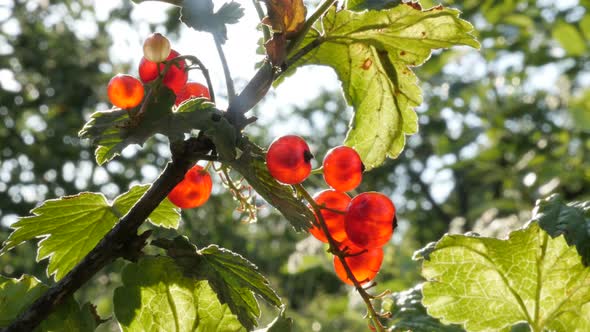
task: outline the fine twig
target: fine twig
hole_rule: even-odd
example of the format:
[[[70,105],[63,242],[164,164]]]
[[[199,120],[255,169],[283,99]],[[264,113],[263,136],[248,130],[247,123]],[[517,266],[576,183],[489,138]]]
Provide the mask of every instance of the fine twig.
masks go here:
[[[318,205],[306,189],[300,184],[294,186],[298,194],[302,196],[307,201],[314,211],[319,223],[320,228],[326,237],[330,246],[330,252],[339,259],[343,266],[348,278],[352,281],[354,286],[366,305],[369,316],[377,332],[385,332],[385,328],[381,323],[379,319],[380,315],[376,311],[371,301],[374,297],[366,292],[366,290],[355,277],[344,257],[348,257],[347,253],[340,249],[337,242],[332,238],[321,212],[322,207]]]
[[[198,68],[202,73],[206,81],[209,91],[210,98],[211,102],[215,104],[215,95],[211,79],[209,73],[208,69],[205,66],[202,61],[195,56],[191,55],[184,55],[177,58],[184,58],[194,63],[198,66]]]
[[[265,15],[263,10],[259,2],[259,0],[252,0],[254,6],[258,15],[260,20],[262,21],[264,19]],[[261,24],[262,26],[263,35],[264,39],[263,38],[264,42],[265,43],[272,38],[271,37],[270,30],[268,26],[264,24]]]
[[[164,170],[148,190],[131,209],[99,243],[96,247],[89,252],[66,276],[51,287],[27,309],[19,315],[11,324],[0,332],[11,332],[32,331],[58,306],[104,267],[117,258],[126,256],[130,250],[137,251],[136,245],[129,247],[130,243],[138,244],[131,240],[138,237],[137,232],[139,227],[168,194],[183,178],[188,169],[193,166],[196,161],[207,154],[211,149],[211,144],[206,140],[188,140],[179,147],[173,149],[177,154],[173,155],[173,161],[169,163]]]
[[[233,81],[225,54],[223,50],[221,40],[214,34],[213,36],[219,58],[221,62],[226,82],[228,98],[230,105],[234,99],[236,95],[234,86]]]

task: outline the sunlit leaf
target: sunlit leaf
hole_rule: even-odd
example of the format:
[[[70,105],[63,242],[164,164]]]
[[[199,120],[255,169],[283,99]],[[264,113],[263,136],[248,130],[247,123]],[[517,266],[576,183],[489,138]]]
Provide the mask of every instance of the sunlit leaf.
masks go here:
[[[32,216],[22,218],[11,226],[14,230],[6,241],[0,253],[3,253],[26,241],[36,238],[44,238],[39,243],[39,249],[37,255],[38,261],[49,257],[47,275],[55,274],[56,281],[63,278],[70,270],[88,254],[142,195],[147,190],[148,186],[133,187],[129,192],[118,196],[111,205],[102,194],[94,193],[84,193],[46,201],[40,206],[32,210]],[[149,218],[156,225],[167,227],[177,227],[180,217],[178,210],[167,200],[153,211]]]
[[[118,323],[124,332],[164,331],[227,332],[236,331],[245,331],[237,319],[230,311],[227,305],[220,304],[215,294],[206,281],[200,281],[185,277],[181,269],[168,257],[145,257],[135,264],[130,264],[123,270],[122,277],[123,286],[116,289],[114,295],[114,310]]]
[[[319,44],[291,66],[290,70],[305,64],[317,64],[330,66],[335,69],[342,83],[345,96],[349,104],[354,106],[355,114],[344,144],[354,147],[359,153],[368,170],[379,165],[388,157],[395,158],[404,149],[405,136],[418,132],[418,121],[414,108],[422,102],[421,92],[417,84],[417,79],[410,67],[422,65],[429,58],[432,50],[458,45],[480,46],[471,34],[473,27],[467,22],[458,18],[459,11],[438,6],[426,11],[419,10],[417,5],[403,4],[387,10],[355,12],[347,10],[337,10],[333,6],[308,34],[300,47],[290,52],[289,57],[314,43]]]
[[[460,235],[446,235],[439,241],[423,263],[422,274],[427,280],[423,287],[423,302],[429,314],[447,324],[451,323],[460,324],[470,331],[482,331],[499,330],[524,321],[533,326],[535,331],[552,330],[565,332],[590,330],[590,269],[584,266],[575,248],[569,247],[562,236],[553,239],[535,222],[531,222],[526,228],[512,232],[508,240]]]

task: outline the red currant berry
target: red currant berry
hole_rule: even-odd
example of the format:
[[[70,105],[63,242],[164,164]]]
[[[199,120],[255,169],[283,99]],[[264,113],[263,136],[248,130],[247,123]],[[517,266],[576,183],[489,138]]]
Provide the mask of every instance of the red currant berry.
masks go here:
[[[387,243],[393,234],[393,228],[395,213],[395,207],[391,200],[386,196],[380,193],[374,192],[367,192],[358,195],[352,199],[348,207],[345,217],[345,228],[348,238],[356,245],[362,248],[371,249],[381,247]]]
[[[123,74],[117,74],[108,82],[107,91],[108,97],[112,104],[122,109],[129,109],[138,106],[141,102],[144,96],[144,88],[142,83],[136,78],[132,76]]]
[[[268,150],[266,157],[266,161],[269,172],[276,180],[286,184],[297,184],[303,182],[309,175],[311,171],[311,160],[313,157],[306,142],[301,137],[293,135],[287,135],[279,138],[272,142]]]
[[[158,63],[166,60],[169,55],[171,51],[171,46],[169,41],[166,37],[159,33],[153,33],[145,40],[143,45],[144,57],[148,60],[152,62]]]
[[[344,240],[346,237],[346,233],[344,227],[344,214],[351,199],[346,193],[328,189],[314,195],[313,200],[321,207],[325,207],[321,210],[321,214],[331,236],[335,240],[339,242]],[[314,225],[310,230],[310,232],[314,237],[323,242],[328,242],[326,235],[320,227]],[[336,212],[341,210],[341,213]]]
[[[189,99],[193,97],[204,97],[210,99],[209,91],[207,87],[199,83],[195,82],[188,82],[180,91],[177,95],[175,105],[177,106],[184,101]]]
[[[384,253],[382,248],[375,248],[360,253],[352,254],[349,256],[344,258],[352,273],[356,280],[362,285],[374,279],[380,268],[383,260]],[[333,261],[335,272],[340,279],[347,284],[353,285],[352,280],[348,278],[346,271],[342,263],[338,257],[334,256]]]
[[[164,85],[173,90],[175,94],[179,93],[186,83],[188,79],[188,74],[186,71],[186,63],[183,59],[174,64],[171,64],[169,69],[162,81]],[[156,79],[161,71],[165,70],[165,65],[156,63],[148,60],[143,56],[139,66],[139,76],[144,83],[150,82]],[[172,50],[166,60],[170,60],[179,56],[180,54],[174,50]]]
[[[323,161],[323,175],[325,180],[328,185],[336,190],[344,192],[353,190],[362,182],[362,174],[364,167],[360,157],[354,149],[346,146],[340,146],[332,149],[327,153]]]
[[[184,179],[176,185],[174,189],[168,194],[168,199],[175,205],[181,208],[186,209],[194,208],[203,205],[210,197],[212,186],[212,182],[210,174],[202,167],[198,165],[194,165],[185,175]]]

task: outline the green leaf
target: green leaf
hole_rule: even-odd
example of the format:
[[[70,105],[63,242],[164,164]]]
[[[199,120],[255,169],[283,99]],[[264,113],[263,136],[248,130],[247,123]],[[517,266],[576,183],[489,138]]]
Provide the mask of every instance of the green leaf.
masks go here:
[[[49,258],[47,273],[50,277],[54,273],[56,281],[63,278],[70,270],[88,254],[140,197],[147,190],[148,186],[138,186],[114,199],[114,204],[110,205],[102,194],[94,193],[84,193],[46,201],[40,206],[32,210],[32,216],[22,218],[11,226],[15,229],[5,242],[0,254],[5,252],[24,242],[39,237],[44,239],[39,242],[39,249],[37,255],[37,261]],[[178,210],[166,200],[149,217],[154,224],[166,227],[177,227],[180,216]]]
[[[214,245],[209,246],[199,250],[184,237],[178,237],[173,240],[160,239],[152,243],[167,250],[169,256],[175,259],[178,265],[181,266],[186,276],[198,279],[206,279],[217,295],[220,302],[228,305],[231,310],[238,318],[244,327],[250,330],[257,325],[257,319],[260,315],[260,309],[254,294],[261,296],[265,301],[278,308],[282,305],[281,300],[270,286],[268,280],[258,272],[257,267],[240,255]]]
[[[583,265],[575,249],[569,247],[563,237],[552,238],[535,223],[531,222],[526,228],[512,232],[507,240],[459,235],[446,235],[437,244],[429,259],[423,262],[422,274],[427,280],[423,287],[423,303],[429,314],[447,324],[451,323],[462,324],[468,331],[484,331],[499,330],[523,321],[529,323],[535,331],[551,330],[560,331],[590,331],[590,269]]]
[[[177,229],[181,218],[180,209],[175,206],[166,198],[160,204],[150,215],[148,221],[157,226]],[[118,215],[122,216],[128,213],[128,212],[133,206],[144,194],[150,187],[150,185],[138,185],[132,187],[128,192],[116,198],[113,203],[113,209],[118,211]]]
[[[293,329],[293,320],[290,318],[285,316],[285,307],[283,306],[279,314],[268,326],[263,329],[256,330],[255,332],[291,332]]]
[[[0,276],[0,327],[6,327],[23,311],[27,309],[33,302],[45,292],[49,288],[33,277],[24,275],[19,279],[11,279]],[[70,296],[46,319],[42,323],[35,331],[70,331],[75,332],[80,331],[94,331],[96,326],[96,322],[92,313],[90,306],[86,305],[81,308],[75,299]]]
[[[227,40],[227,24],[233,24],[238,23],[239,19],[244,16],[244,10],[239,3],[232,1],[228,3],[224,3],[217,12],[213,13],[213,2],[210,0],[201,0],[197,1],[185,1],[183,4],[181,21],[189,27],[199,31],[203,31],[211,33],[223,43]]]
[[[579,23],[579,27],[587,41],[590,41],[590,17],[589,15],[585,15]]]
[[[561,46],[566,52],[569,56],[580,56],[586,54],[586,48],[585,41],[581,34],[576,27],[570,24],[560,21],[554,25],[552,32],[552,37],[559,42]]]
[[[428,315],[422,303],[422,283],[413,288],[402,292],[393,293],[391,298],[392,302],[390,311],[392,315],[390,320],[394,323],[390,327],[392,331],[419,331],[442,332],[461,332],[465,330],[458,325],[444,325],[438,320]]]
[[[348,10],[337,11],[333,6],[307,35],[299,48],[292,50],[289,55],[291,56],[315,43],[319,44],[289,68],[289,72],[302,65],[307,64],[327,65],[333,67],[342,83],[345,96],[348,103],[354,106],[355,114],[344,144],[354,147],[360,155],[368,170],[382,164],[386,157],[396,158],[401,152],[405,144],[405,136],[418,132],[418,120],[414,108],[422,102],[421,92],[417,84],[417,78],[410,68],[422,64],[430,57],[432,50],[457,45],[467,45],[478,48],[479,44],[470,33],[474,30],[471,24],[458,18],[459,11],[438,6],[426,11],[418,10],[410,4],[403,4],[387,10],[355,12]]]
[[[541,228],[545,230],[553,238],[563,235],[569,246],[575,246],[582,259],[584,265],[590,265],[590,201],[565,203],[560,195],[554,194],[547,198],[537,201],[535,209],[533,211],[533,220],[538,222]]]
[[[221,158],[234,159],[237,136],[233,127],[223,116],[223,113],[215,109],[213,104],[204,98],[191,99],[181,104],[175,113],[170,110],[174,100],[174,94],[168,89],[163,87],[158,90],[159,95],[155,95],[149,98],[145,114],[140,120],[132,120],[129,115],[135,113],[117,109],[106,111],[95,112],[79,133],[79,137],[91,139],[98,147],[95,153],[98,165],[111,160],[130,144],[142,144],[149,138],[157,133],[168,136],[170,140],[179,140],[184,138],[184,133],[189,134],[193,130],[203,130],[206,135],[212,139]]]
[[[122,286],[114,290],[114,312],[121,328],[124,332],[173,331],[223,332],[238,331],[245,331],[236,318],[230,311],[227,305],[220,304],[207,281],[198,281],[184,276],[181,268],[177,266],[170,257],[144,257],[136,264],[130,264],[122,271]]]

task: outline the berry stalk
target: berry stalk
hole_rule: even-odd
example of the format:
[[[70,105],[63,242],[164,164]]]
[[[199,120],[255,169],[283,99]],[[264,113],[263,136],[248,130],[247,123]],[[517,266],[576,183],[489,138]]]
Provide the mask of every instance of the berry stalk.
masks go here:
[[[299,195],[301,195],[310,205],[314,211],[319,222],[319,226],[326,236],[330,247],[329,251],[339,259],[343,266],[349,279],[353,282],[355,288],[362,298],[366,305],[368,311],[368,315],[373,324],[377,332],[385,332],[385,328],[380,322],[379,317],[371,301],[374,296],[368,294],[356,278],[345,259],[346,253],[339,249],[336,241],[334,240],[329,231],[326,223],[321,212],[321,208],[303,186],[301,183],[293,186]]]

